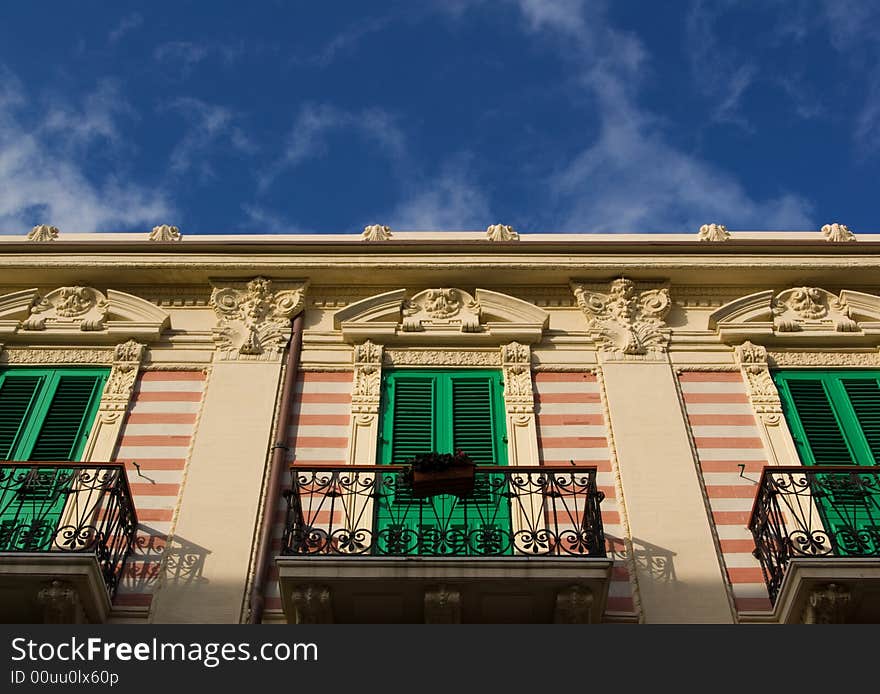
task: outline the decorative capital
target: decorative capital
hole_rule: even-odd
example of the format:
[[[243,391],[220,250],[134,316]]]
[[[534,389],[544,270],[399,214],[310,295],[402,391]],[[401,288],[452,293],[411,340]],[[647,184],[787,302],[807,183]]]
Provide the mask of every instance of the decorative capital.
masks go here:
[[[711,223],[702,225],[699,230],[699,241],[721,242],[730,240],[731,236],[725,225]]]
[[[821,227],[821,232],[825,237],[826,241],[833,242],[851,242],[857,240],[855,234],[845,225],[836,223],[828,224]]]
[[[354,346],[354,378],[352,390],[352,412],[356,414],[378,414],[381,397],[381,367],[383,356],[383,347],[368,340],[366,342]]]
[[[754,344],[749,341],[745,341],[742,345],[735,347],[734,352],[738,364],[745,366],[756,365],[766,367],[768,363],[768,354],[767,349],[763,346]]]
[[[270,280],[258,276],[243,287],[214,288],[209,304],[214,308],[218,321],[212,335],[222,359],[248,359],[265,360],[277,358],[283,350],[290,336],[290,318],[302,311],[307,283],[302,283],[293,289],[274,291]]]
[[[769,372],[768,351],[764,346],[753,344],[749,340],[734,349],[734,354],[737,362],[740,366],[748,390],[748,394],[755,411],[767,425],[777,425],[781,422],[782,406],[778,390]]]
[[[149,235],[149,240],[163,242],[180,241],[182,237],[177,226],[161,225],[153,227],[153,228]]]
[[[669,338],[669,330],[664,323],[671,306],[668,288],[639,291],[631,280],[622,277],[612,281],[607,292],[592,291],[585,284],[572,282],[571,287],[578,305],[586,316],[592,340],[605,350],[630,355],[640,355],[666,352]]]
[[[362,240],[367,241],[386,241],[391,239],[392,233],[390,227],[383,225],[369,225],[364,227],[362,234]]]
[[[486,232],[486,238],[490,241],[515,241],[519,240],[519,234],[514,230],[512,226],[499,224],[495,224],[487,227]]]
[[[457,329],[466,333],[480,331],[480,305],[471,295],[462,290],[451,288],[439,288],[422,291],[403,303],[402,308],[402,331],[407,332],[416,332],[428,329]]]
[[[504,393],[505,405],[508,413],[523,414],[529,414],[534,412],[534,396],[531,373],[531,356],[530,347],[516,342],[512,342],[500,347],[502,365],[504,376]]]
[[[129,341],[116,345],[113,351],[113,364],[99,404],[99,414],[106,421],[112,421],[123,411],[128,407],[135,385],[140,366],[145,350],[145,345],[130,339]]]
[[[27,240],[35,242],[47,242],[56,240],[60,232],[57,227],[49,225],[35,225],[27,235]]]

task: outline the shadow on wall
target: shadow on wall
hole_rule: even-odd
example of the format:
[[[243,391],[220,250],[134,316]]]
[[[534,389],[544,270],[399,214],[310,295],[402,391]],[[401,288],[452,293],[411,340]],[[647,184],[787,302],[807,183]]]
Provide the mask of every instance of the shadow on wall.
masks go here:
[[[650,576],[655,583],[677,583],[673,558],[675,553],[666,549],[637,538],[632,539],[634,561],[639,572]],[[606,539],[609,550],[609,557],[616,561],[627,561],[625,544],[622,538],[606,535]]]
[[[207,557],[211,552],[205,548],[176,536],[169,545],[165,535],[146,525],[140,523],[135,546],[127,561],[127,568],[121,586],[124,591],[134,593],[152,593],[158,588],[162,574],[164,573],[163,583],[169,585],[200,585],[209,582],[202,574]]]

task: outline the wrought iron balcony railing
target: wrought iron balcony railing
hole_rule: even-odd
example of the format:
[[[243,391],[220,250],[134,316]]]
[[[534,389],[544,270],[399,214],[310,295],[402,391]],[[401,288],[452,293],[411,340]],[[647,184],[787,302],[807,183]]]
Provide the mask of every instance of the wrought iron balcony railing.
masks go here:
[[[839,557],[880,557],[880,468],[859,466],[819,466],[815,467],[765,467],[749,524],[756,546],[754,554],[760,562],[771,599],[775,602],[789,561],[794,558]]]
[[[605,494],[597,489],[595,467],[523,467],[477,466],[473,492],[462,495],[415,496],[405,477],[406,466],[375,466],[291,467],[292,487],[287,495],[288,513],[281,553],[288,555],[379,556],[427,555],[432,556],[548,556],[605,557],[605,543],[599,505]]]
[[[125,470],[120,463],[30,462],[0,461],[0,552],[75,553],[93,553],[96,557],[110,597],[114,596],[127,558],[132,549],[138,522]]]

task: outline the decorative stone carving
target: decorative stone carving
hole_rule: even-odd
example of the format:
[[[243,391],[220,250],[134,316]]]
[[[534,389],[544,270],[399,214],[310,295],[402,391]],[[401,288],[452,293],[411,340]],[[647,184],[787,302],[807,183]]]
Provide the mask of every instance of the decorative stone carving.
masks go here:
[[[850,318],[850,311],[845,299],[836,297],[823,289],[811,287],[800,287],[783,291],[776,296],[772,303],[772,312],[774,316],[774,328],[781,332],[788,332],[821,328],[831,322],[837,332],[857,332],[860,326]]]
[[[826,241],[833,242],[849,242],[856,241],[856,235],[845,225],[837,223],[822,225],[821,232],[825,237]]]
[[[514,230],[512,226],[499,224],[487,226],[486,234],[486,238],[491,241],[515,241],[519,240],[519,234]]]
[[[75,325],[82,331],[99,331],[104,329],[104,322],[107,315],[108,303],[106,297],[100,292],[89,287],[74,286],[72,287],[63,287],[50,293],[33,305],[30,310],[30,317],[21,323],[21,330],[45,330],[48,325],[54,327],[64,327],[64,325]]]
[[[461,624],[461,595],[459,590],[442,585],[425,591],[424,600],[424,620],[426,624]]]
[[[39,365],[92,364],[96,365],[113,363],[113,353],[107,349],[38,349],[30,348],[24,349],[8,348],[0,354],[0,362],[10,364]]]
[[[84,622],[84,614],[78,592],[68,581],[53,580],[39,590],[36,597],[37,601],[43,608],[43,623],[48,624],[76,624]]]
[[[501,354],[496,350],[491,351],[455,350],[412,350],[386,349],[384,353],[384,362],[391,366],[475,366],[496,367],[501,364]]]
[[[38,225],[33,227],[31,231],[27,234],[27,238],[29,241],[40,242],[47,242],[56,240],[59,234],[59,230],[57,227],[49,225]]]
[[[768,353],[765,347],[746,342],[735,348],[734,353],[748,387],[749,394],[753,407],[767,425],[777,425],[781,422],[782,406],[778,390],[769,373]]]
[[[106,422],[114,422],[127,408],[133,392],[141,362],[144,354],[145,346],[132,340],[116,346],[113,353],[113,364],[100,401],[98,412],[100,417]]]
[[[367,241],[386,241],[391,239],[393,234],[391,230],[388,226],[380,225],[367,225],[362,232],[362,240]]]
[[[880,296],[845,289],[836,295],[817,287],[801,286],[777,292],[768,289],[730,301],[713,312],[709,318],[709,328],[715,330],[724,342],[736,344],[748,340],[761,339],[762,336],[773,337],[776,343],[808,343],[821,333],[826,340],[836,334],[835,344],[839,347],[848,343],[853,346],[860,344],[876,345],[880,334]]]
[[[526,414],[534,412],[534,398],[531,374],[531,355],[529,346],[513,342],[501,347],[501,358],[504,375],[504,396],[508,413]]]
[[[244,288],[234,287],[214,288],[210,302],[219,320],[213,332],[213,337],[222,359],[274,359],[281,354],[290,336],[290,319],[303,308],[306,284],[302,283],[295,288],[281,291],[273,291],[271,281],[261,277],[251,280]]]
[[[295,620],[297,624],[324,624],[333,622],[331,596],[331,592],[328,587],[311,584],[296,587],[292,590],[291,597],[295,612]]]
[[[781,367],[792,366],[837,367],[880,368],[880,355],[876,350],[871,352],[841,352],[837,351],[815,352],[769,352],[769,361],[775,366]]]
[[[180,241],[182,237],[178,227],[165,225],[154,226],[149,235],[149,240],[163,242]]]
[[[554,614],[554,623],[561,624],[589,624],[591,620],[591,611],[593,604],[593,593],[587,586],[575,585],[557,592]]]
[[[728,241],[731,237],[730,233],[724,225],[716,224],[705,224],[700,227],[699,232],[699,237],[700,241],[719,242]]]
[[[608,293],[593,292],[582,283],[572,282],[571,286],[579,306],[587,318],[591,339],[599,345],[601,349],[626,355],[643,355],[651,353],[662,353],[666,351],[670,332],[664,320],[671,306],[668,288],[638,291],[631,279],[619,278],[612,281]]]
[[[815,589],[810,593],[803,617],[803,624],[840,624],[846,622],[846,614],[851,598],[848,588],[832,583],[821,588]]]
[[[462,332],[478,332],[480,328],[480,306],[471,295],[459,289],[447,288],[426,290],[403,302],[402,311],[402,331],[411,332],[440,328],[457,328]]]
[[[352,414],[378,414],[381,395],[381,370],[383,347],[375,344],[368,340],[364,344],[354,346],[354,377],[352,393]]]

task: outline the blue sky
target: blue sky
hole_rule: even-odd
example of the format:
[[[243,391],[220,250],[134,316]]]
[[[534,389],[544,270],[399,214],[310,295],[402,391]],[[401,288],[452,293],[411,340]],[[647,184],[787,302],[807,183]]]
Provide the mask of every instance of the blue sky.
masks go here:
[[[880,231],[875,210],[880,178],[880,3],[870,0],[806,0],[641,2],[573,0],[456,0],[384,2],[201,2],[103,3],[83,0],[76,3],[6,3],[0,16],[0,233],[22,234],[38,223],[51,223],[68,232],[144,231],[159,223],[177,224],[183,233],[355,233],[376,222],[398,229],[480,230],[493,223],[511,224],[521,232],[695,232],[703,222],[723,223],[731,229],[814,230],[836,220],[858,233]]]

